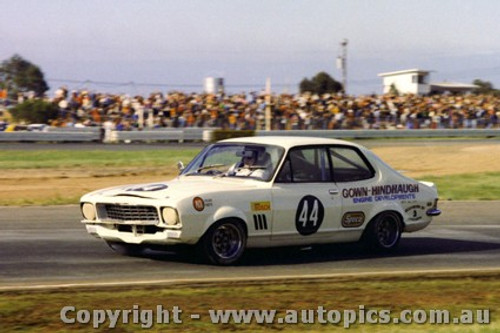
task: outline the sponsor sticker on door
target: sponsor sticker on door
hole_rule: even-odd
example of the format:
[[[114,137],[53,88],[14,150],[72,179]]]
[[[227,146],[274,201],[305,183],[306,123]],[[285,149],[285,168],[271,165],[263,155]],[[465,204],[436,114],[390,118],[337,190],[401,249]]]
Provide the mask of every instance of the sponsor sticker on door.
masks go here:
[[[365,220],[365,216],[363,212],[348,212],[346,213],[345,213],[342,219],[342,226],[346,228],[353,228],[361,226],[364,222]]]

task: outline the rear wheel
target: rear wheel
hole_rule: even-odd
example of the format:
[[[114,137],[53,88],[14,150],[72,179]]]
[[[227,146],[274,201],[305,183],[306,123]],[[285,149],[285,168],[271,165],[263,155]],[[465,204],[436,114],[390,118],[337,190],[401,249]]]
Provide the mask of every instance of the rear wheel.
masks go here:
[[[120,242],[118,242],[106,241],[107,245],[114,251],[122,255],[129,256],[141,256],[144,252],[145,249],[144,246],[137,244],[131,244]]]
[[[209,229],[201,240],[200,249],[203,253],[202,254],[208,259],[210,263],[218,265],[230,265],[236,263],[240,258],[245,250],[247,237],[244,228],[241,223],[235,221],[228,220],[217,223],[211,227]]]
[[[400,240],[402,231],[402,223],[398,214],[394,212],[383,212],[375,217],[368,226],[364,236],[365,242],[373,249],[385,251],[388,251],[396,248]]]

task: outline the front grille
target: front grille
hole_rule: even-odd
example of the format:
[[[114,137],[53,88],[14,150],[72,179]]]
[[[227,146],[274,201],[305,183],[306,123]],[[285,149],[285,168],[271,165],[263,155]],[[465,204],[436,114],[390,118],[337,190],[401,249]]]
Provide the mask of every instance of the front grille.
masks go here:
[[[157,209],[152,206],[121,205],[115,204],[98,204],[98,211],[102,220],[106,220],[116,222],[124,222],[122,223],[132,222],[150,224],[155,224],[159,222],[159,218]]]

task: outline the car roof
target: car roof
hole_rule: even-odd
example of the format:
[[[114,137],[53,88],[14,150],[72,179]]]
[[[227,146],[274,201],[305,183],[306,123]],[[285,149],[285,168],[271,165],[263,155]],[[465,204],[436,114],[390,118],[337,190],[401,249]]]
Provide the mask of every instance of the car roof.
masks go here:
[[[362,146],[346,141],[337,139],[323,138],[319,137],[295,136],[257,136],[253,137],[246,137],[227,139],[218,142],[231,143],[229,142],[240,143],[246,143],[267,144],[280,146],[286,148],[286,149],[297,146],[312,145],[344,145],[356,147],[363,148]]]

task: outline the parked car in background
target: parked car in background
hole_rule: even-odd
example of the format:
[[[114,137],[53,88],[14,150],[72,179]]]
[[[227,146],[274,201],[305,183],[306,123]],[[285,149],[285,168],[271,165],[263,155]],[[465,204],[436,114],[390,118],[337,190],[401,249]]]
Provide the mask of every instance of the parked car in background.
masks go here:
[[[15,124],[10,124],[6,126],[5,132],[23,131],[29,130],[27,125]]]
[[[37,131],[35,132],[47,131],[49,127],[47,124],[31,124],[27,126],[27,130],[30,131]]]

